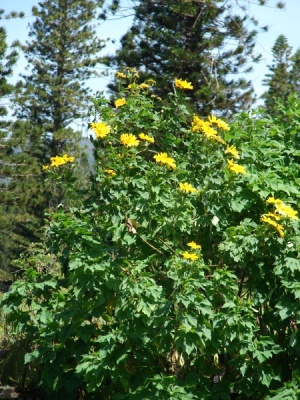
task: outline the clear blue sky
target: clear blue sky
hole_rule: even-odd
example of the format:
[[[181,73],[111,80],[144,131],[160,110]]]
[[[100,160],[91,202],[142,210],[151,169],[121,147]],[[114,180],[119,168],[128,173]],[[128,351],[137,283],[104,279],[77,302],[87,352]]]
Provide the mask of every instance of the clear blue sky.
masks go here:
[[[283,10],[279,10],[273,7],[259,7],[254,4],[257,0],[249,0],[248,9],[249,13],[259,20],[261,25],[268,25],[270,30],[266,33],[260,33],[258,36],[256,50],[262,54],[262,61],[254,67],[254,71],[250,76],[253,82],[255,90],[258,95],[262,94],[264,90],[261,83],[265,75],[268,71],[267,67],[272,61],[271,49],[278,35],[283,34],[288,38],[288,42],[292,46],[294,51],[300,47],[300,0],[286,0],[286,8]],[[23,20],[2,20],[1,23],[5,26],[7,31],[9,44],[14,40],[19,39],[21,42],[26,40],[27,36],[27,25],[34,20],[31,16],[31,7],[38,4],[38,0],[1,0],[1,7],[7,12],[14,10],[20,11],[23,10],[26,16]],[[117,41],[123,33],[125,33],[131,22],[131,18],[124,18],[104,21],[98,29],[99,34],[103,39],[109,37]],[[95,78],[91,84],[93,91],[100,90],[104,90],[109,78]],[[26,64],[24,58],[20,58],[13,78],[17,78],[18,73],[23,72]],[[113,46],[109,46],[103,52],[113,51]],[[269,3],[275,3],[275,0],[269,0]]]

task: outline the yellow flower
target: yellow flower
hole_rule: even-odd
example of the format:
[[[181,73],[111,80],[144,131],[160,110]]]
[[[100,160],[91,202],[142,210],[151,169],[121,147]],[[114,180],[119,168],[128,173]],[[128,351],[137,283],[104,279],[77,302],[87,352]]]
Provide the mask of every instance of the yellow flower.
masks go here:
[[[272,218],[276,220],[280,220],[281,219],[280,215],[273,213],[266,213],[268,214],[264,214],[264,216]]]
[[[228,161],[228,166],[229,170],[235,173],[236,174],[246,174],[246,170],[245,167],[239,165],[234,163],[233,159],[229,160]]]
[[[51,167],[58,167],[65,164],[69,162],[73,162],[75,157],[69,156],[66,154],[62,155],[64,156],[59,156],[51,157],[50,159],[51,163]]]
[[[115,75],[119,78],[126,79],[127,78],[126,74],[125,74],[121,72],[116,72],[116,74]]]
[[[157,163],[161,164],[162,166],[163,164],[167,165],[168,169],[176,169],[176,165],[174,159],[173,159],[166,154],[168,153],[159,153],[153,157]]]
[[[131,134],[123,134],[120,136],[120,140],[123,145],[127,147],[133,147],[138,146],[140,142],[135,135]]]
[[[204,122],[204,124],[202,126],[202,130],[207,137],[210,138],[217,135],[217,134],[216,130],[212,128],[208,122]]]
[[[155,85],[156,83],[156,81],[150,78],[150,79],[147,80],[148,84],[151,85]]]
[[[212,115],[208,117],[208,121],[212,124],[216,124],[218,128],[228,131],[230,130],[230,128],[228,124],[222,120],[217,118],[213,115]]]
[[[280,205],[275,205],[276,209],[276,212],[281,215],[282,215],[291,219],[298,220],[298,215],[297,217],[298,212],[294,210],[289,206],[283,203]]]
[[[210,140],[215,140],[223,144],[226,144],[224,140],[218,135],[217,136],[217,131],[212,127],[209,121],[205,121],[199,118],[198,116],[194,115],[193,118],[191,130],[193,132],[203,132],[206,138]]]
[[[147,135],[143,133],[140,133],[139,136],[140,139],[147,141],[151,143],[154,143],[155,142],[154,138]]]
[[[191,247],[193,249],[200,249],[201,247],[201,246],[197,244],[193,241],[191,243],[190,241],[187,245]]]
[[[196,189],[190,184],[186,182],[184,183],[180,183],[179,186],[179,190],[184,191],[188,193],[193,193],[197,192],[197,189]]]
[[[149,85],[145,83],[143,83],[139,85],[140,89],[144,90],[142,89],[148,89],[149,87]]]
[[[228,146],[226,150],[225,149],[225,153],[229,153],[230,154],[236,159],[240,159],[239,153],[238,152],[236,148],[234,147],[236,146]]]
[[[194,115],[193,118],[191,130],[193,132],[198,132],[203,130],[203,126],[207,123],[206,122],[198,117],[199,116]]]
[[[126,105],[126,100],[124,98],[120,98],[116,100],[115,103],[115,107],[118,108],[124,105],[125,103]]]
[[[279,199],[275,199],[274,197],[271,197],[266,200],[267,204],[268,203],[274,204],[276,212],[276,213],[281,215],[285,217],[287,217],[291,219],[298,220],[298,215],[297,217],[298,212],[294,210]]]
[[[128,85],[128,89],[133,90],[131,91],[138,90],[139,89],[139,85],[135,83],[130,84]]]
[[[104,172],[106,172],[110,177],[111,175],[111,177],[116,175],[116,172],[114,170],[110,169],[105,169]]]
[[[281,238],[285,237],[284,236],[283,226],[279,224],[275,221],[273,220],[265,214],[266,215],[262,215],[260,220],[263,222],[268,224],[274,227],[278,232]]]
[[[97,138],[105,138],[110,132],[111,127],[106,124],[107,123],[100,122],[94,123],[92,122],[90,127],[95,133]]]
[[[157,100],[162,101],[162,98],[158,96],[157,99]]]
[[[192,82],[188,82],[185,80],[180,79],[176,79],[175,82],[175,86],[180,89],[185,89],[192,90],[193,88],[192,84],[190,83]]]
[[[276,204],[281,204],[282,202],[282,200],[278,199],[273,198],[275,197],[271,197],[266,200],[267,203]]]
[[[186,252],[188,251],[186,251],[182,253],[182,257],[188,260],[194,261],[198,259],[200,257],[196,255],[197,254]]]
[[[43,165],[42,168],[44,170],[48,170],[50,166],[46,165]]]

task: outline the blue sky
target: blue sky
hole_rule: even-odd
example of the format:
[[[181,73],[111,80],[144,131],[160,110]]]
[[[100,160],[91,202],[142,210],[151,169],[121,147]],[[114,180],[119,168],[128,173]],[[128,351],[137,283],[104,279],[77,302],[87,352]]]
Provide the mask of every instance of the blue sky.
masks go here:
[[[286,6],[284,10],[279,10],[273,7],[259,7],[254,4],[257,0],[249,0],[248,7],[248,12],[260,21],[260,25],[269,25],[269,31],[258,35],[256,48],[262,55],[262,60],[258,65],[254,66],[254,72],[249,76],[253,83],[255,90],[258,95],[262,94],[264,90],[262,83],[263,78],[268,71],[267,66],[271,64],[272,60],[272,56],[271,49],[278,35],[283,34],[288,38],[288,42],[292,46],[294,51],[300,47],[300,29],[299,25],[300,9],[300,0],[286,0]],[[38,0],[1,0],[1,7],[8,12],[14,10],[18,11],[23,10],[26,16],[23,20],[2,20],[1,23],[5,26],[7,31],[9,44],[14,40],[18,39],[22,42],[26,40],[27,36],[27,25],[34,20],[31,16],[31,7],[38,4]],[[98,29],[99,35],[104,39],[109,37],[117,41],[131,24],[131,18],[124,18],[104,21]],[[103,90],[111,78],[99,77],[90,82],[93,91]],[[14,74],[14,79],[17,79],[18,73],[23,72],[26,64],[24,58],[21,57]],[[114,46],[110,46],[103,51],[106,52],[113,51]],[[269,0],[269,4],[275,4],[275,0]]]

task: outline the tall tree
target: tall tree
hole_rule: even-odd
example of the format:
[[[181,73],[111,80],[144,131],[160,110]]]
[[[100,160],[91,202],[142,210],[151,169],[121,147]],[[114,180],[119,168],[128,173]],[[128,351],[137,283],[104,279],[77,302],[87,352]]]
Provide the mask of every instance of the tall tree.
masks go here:
[[[10,133],[9,129],[11,124],[8,113],[10,100],[15,88],[9,83],[8,79],[12,75],[14,66],[16,63],[18,56],[15,46],[18,43],[13,43],[12,47],[9,49],[6,32],[4,27],[0,25],[0,200],[0,280],[5,279],[8,271],[7,265],[9,259],[14,251],[13,238],[13,221],[17,211],[16,209],[12,214],[8,206],[8,202],[9,192],[8,188],[9,184],[9,177],[12,171],[13,166],[11,162],[10,149],[8,144]],[[0,21],[4,14],[4,10],[0,10]]]
[[[112,56],[108,56],[105,61],[108,65],[120,68],[125,66],[140,69],[149,78],[154,79],[157,83],[157,94],[163,95],[171,89],[169,82],[177,78],[187,79],[195,86],[191,96],[199,112],[206,115],[212,111],[224,114],[238,110],[249,108],[254,99],[253,89],[250,82],[241,75],[252,70],[249,62],[257,62],[260,57],[254,54],[255,39],[257,32],[253,24],[253,29],[249,28],[249,22],[257,23],[253,19],[235,9],[234,3],[226,1],[170,0],[140,0],[134,7],[134,18],[133,25],[121,39],[121,48]],[[111,84],[112,90],[117,89]]]
[[[70,124],[83,117],[86,113],[90,90],[85,86],[85,82],[95,74],[95,65],[100,61],[99,52],[104,46],[104,41],[98,38],[93,23],[97,13],[102,11],[104,0],[46,0],[39,3],[39,7],[33,7],[32,12],[36,18],[29,30],[29,37],[33,38],[22,47],[28,63],[29,75],[23,75],[23,80],[20,84],[20,94],[17,99],[17,117],[35,124],[45,136],[43,140],[47,141],[52,153],[56,154],[62,150],[63,144],[68,135],[65,130]]]
[[[279,35],[272,49],[273,59],[272,65],[268,66],[269,72],[262,83],[267,86],[267,90],[262,97],[265,101],[266,112],[270,115],[275,116],[278,114],[276,100],[280,99],[284,104],[288,97],[293,91],[291,80],[290,72],[292,61],[292,47],[288,43],[287,38],[283,35]]]
[[[52,187],[41,166],[49,164],[49,157],[71,153],[79,163],[83,162],[84,152],[80,144],[83,136],[76,129],[75,123],[85,117],[90,91],[84,83],[95,74],[95,66],[99,61],[99,52],[104,46],[104,41],[98,38],[94,24],[97,18],[105,18],[106,12],[103,0],[43,0],[31,9],[35,20],[29,27],[29,40],[22,47],[28,63],[28,71],[17,85],[17,93],[15,98],[16,118],[9,140],[10,151],[16,166],[10,177],[8,188],[11,200],[10,206],[22,211],[22,216],[16,223],[12,235],[18,233],[22,240],[14,243],[17,247],[16,256],[28,243],[38,240],[40,235],[39,229],[45,223],[45,213],[54,208],[60,203],[68,199],[68,188],[62,179],[60,186]],[[118,2],[113,1],[113,7]]]

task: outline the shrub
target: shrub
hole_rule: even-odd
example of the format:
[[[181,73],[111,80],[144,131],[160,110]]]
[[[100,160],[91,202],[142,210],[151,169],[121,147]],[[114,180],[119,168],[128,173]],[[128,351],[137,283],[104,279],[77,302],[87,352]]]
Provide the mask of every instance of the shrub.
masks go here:
[[[2,301],[3,310],[12,323],[16,333],[21,332],[32,339],[32,351],[25,356],[25,363],[40,362],[41,384],[51,398],[122,399],[229,399],[296,399],[299,395],[299,301],[300,291],[299,232],[297,210],[299,195],[299,127],[300,105],[298,98],[291,97],[288,107],[281,110],[282,116],[276,120],[261,115],[259,111],[236,116],[230,125],[213,115],[202,118],[188,113],[187,87],[176,87],[167,99],[162,100],[151,94],[152,81],[139,84],[135,70],[119,74],[121,97],[113,104],[101,96],[95,99],[92,128],[95,153],[95,172],[92,178],[92,189],[82,206],[68,210],[60,209],[54,214],[47,230],[48,249],[60,260],[61,272],[55,274],[28,268],[25,280],[15,282]],[[58,177],[65,165],[54,167]]]

